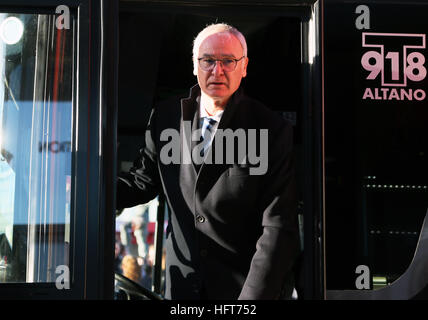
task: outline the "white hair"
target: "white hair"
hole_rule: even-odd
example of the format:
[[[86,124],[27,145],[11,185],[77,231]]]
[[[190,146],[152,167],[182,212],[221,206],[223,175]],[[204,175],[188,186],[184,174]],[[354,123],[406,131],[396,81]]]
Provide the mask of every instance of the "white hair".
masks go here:
[[[219,23],[215,24],[211,24],[206,27],[198,34],[194,40],[193,45],[193,56],[192,56],[194,67],[194,74],[197,75],[198,65],[198,60],[199,48],[203,41],[208,37],[214,34],[221,33],[229,33],[236,37],[240,41],[243,51],[243,56],[247,57],[248,51],[246,42],[245,38],[241,32],[232,26],[225,23]]]

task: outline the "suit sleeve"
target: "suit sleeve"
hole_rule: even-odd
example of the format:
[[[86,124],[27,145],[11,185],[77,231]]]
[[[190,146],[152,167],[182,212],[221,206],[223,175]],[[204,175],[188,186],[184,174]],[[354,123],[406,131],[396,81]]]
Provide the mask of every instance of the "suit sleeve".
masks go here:
[[[279,298],[285,279],[291,272],[299,250],[299,238],[297,216],[297,198],[293,162],[292,146],[293,142],[292,135],[292,126],[288,124],[282,127],[280,134],[269,137],[275,139],[273,144],[269,144],[269,167],[263,183],[263,194],[260,209],[263,213],[263,218],[262,222],[263,232],[256,245],[256,251],[252,259],[251,266],[239,298],[240,300],[273,299]]]
[[[160,180],[159,171],[157,163],[157,154],[153,137],[155,133],[154,126],[156,112],[152,111],[145,135],[145,144],[144,148],[140,149],[140,156],[134,161],[134,165],[129,172],[123,172],[118,175],[117,188],[116,206],[118,210],[125,208],[132,207],[143,203],[147,203],[159,194],[160,186]]]

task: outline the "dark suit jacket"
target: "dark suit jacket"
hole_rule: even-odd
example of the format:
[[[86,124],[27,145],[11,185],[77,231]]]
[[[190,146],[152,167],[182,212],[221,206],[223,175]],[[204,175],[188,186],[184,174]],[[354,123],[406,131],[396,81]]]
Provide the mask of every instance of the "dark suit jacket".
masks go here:
[[[166,245],[166,299],[278,299],[285,278],[292,268],[299,246],[296,206],[296,192],[293,168],[292,145],[292,128],[290,124],[260,103],[247,97],[239,89],[230,99],[217,129],[268,129],[268,169],[265,175],[250,175],[249,165],[229,164],[202,164],[199,168],[193,164],[165,164],[159,160],[162,147],[173,146],[167,141],[161,141],[161,134],[164,129],[175,129],[180,132],[182,153],[184,143],[190,136],[183,121],[191,121],[193,130],[198,127],[198,107],[197,98],[201,93],[198,85],[191,89],[190,96],[180,102],[158,106],[152,113],[146,134],[146,143],[134,169],[120,177],[118,183],[117,204],[118,208],[128,207],[147,202],[163,190],[171,210],[168,222]],[[215,137],[210,152],[215,152]]]

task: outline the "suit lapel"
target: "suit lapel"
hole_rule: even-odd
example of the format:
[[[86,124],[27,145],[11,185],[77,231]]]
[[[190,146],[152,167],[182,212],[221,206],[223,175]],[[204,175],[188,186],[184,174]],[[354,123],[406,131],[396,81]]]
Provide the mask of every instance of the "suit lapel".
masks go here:
[[[198,93],[194,90],[198,88],[192,87],[190,97],[181,100],[181,114],[182,114],[180,130],[181,146],[181,153],[182,157],[180,166],[179,179],[180,188],[187,204],[189,208],[191,208],[193,213],[195,212],[194,205],[194,193],[197,176],[197,172],[193,163],[191,153],[194,144],[192,141],[192,131],[195,125],[195,117],[197,117],[196,99],[195,95]]]
[[[187,183],[180,183],[182,188],[186,189],[186,193],[193,195],[197,187],[198,192],[206,193],[202,191],[208,192],[215,183],[220,175],[231,166],[224,162],[220,164],[215,164],[215,147],[216,137],[215,135],[211,146],[206,157],[212,160],[212,164],[204,163],[198,168],[192,161],[191,153],[198,141],[192,141],[192,132],[199,130],[199,105],[197,98],[200,94],[200,88],[196,84],[191,90],[189,97],[181,100],[182,116],[182,120],[180,132],[182,144],[181,147],[182,154],[186,161],[183,161],[180,167],[180,180]],[[240,88],[232,97],[226,107],[220,122],[218,126],[217,130],[230,128],[233,130],[236,125],[232,125],[236,111],[239,107],[243,94]],[[203,184],[203,190],[201,189]]]
[[[215,153],[216,135],[215,135],[210,148],[207,155],[207,159],[211,159],[211,163],[203,163],[199,171],[197,177],[197,181],[196,183],[198,187],[198,181],[203,180],[205,186],[210,187],[216,182],[218,178],[224,171],[228,169],[229,165],[225,163],[225,152],[223,152],[223,162],[219,164],[215,164]],[[231,98],[226,107],[219,124],[217,130],[221,129],[222,130],[229,128],[233,129],[233,119],[242,97],[242,93],[240,88]]]

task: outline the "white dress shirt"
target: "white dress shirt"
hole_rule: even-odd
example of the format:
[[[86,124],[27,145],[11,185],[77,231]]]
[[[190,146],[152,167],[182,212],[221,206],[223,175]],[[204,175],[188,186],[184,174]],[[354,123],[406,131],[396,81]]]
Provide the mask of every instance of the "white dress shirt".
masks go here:
[[[203,128],[203,123],[205,118],[212,119],[216,120],[216,123],[212,126],[211,131],[211,139],[208,144],[208,148],[207,149],[210,147],[214,137],[216,131],[218,127],[220,121],[222,117],[224,110],[218,112],[214,115],[210,116],[206,110],[202,105],[200,102],[199,106],[200,116],[200,127]],[[203,131],[202,134],[204,134]]]

